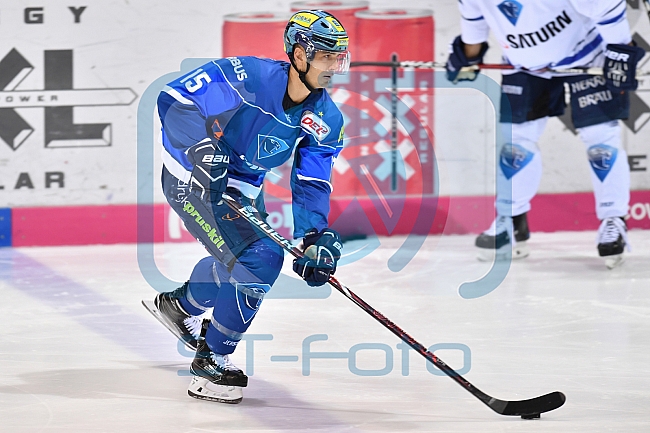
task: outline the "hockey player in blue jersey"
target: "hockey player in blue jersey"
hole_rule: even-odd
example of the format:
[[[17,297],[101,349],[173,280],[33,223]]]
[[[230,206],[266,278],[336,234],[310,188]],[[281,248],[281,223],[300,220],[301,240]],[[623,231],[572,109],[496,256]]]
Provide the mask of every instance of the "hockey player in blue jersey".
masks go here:
[[[163,163],[162,187],[168,202],[180,216],[189,232],[203,244],[210,254],[195,265],[188,282],[174,292],[158,294],[153,303],[163,323],[197,352],[189,370],[194,375],[187,393],[196,398],[231,403],[238,403],[249,378],[228,359],[254,318],[265,296],[278,277],[283,261],[282,249],[258,232],[243,218],[239,218],[221,199],[223,192],[234,197],[262,218],[266,217],[262,189],[265,174],[294,156],[291,177],[294,238],[302,238],[301,248],[317,250],[315,258],[294,259],[293,269],[311,286],[324,285],[335,270],[342,246],[338,233],[328,227],[329,199],[332,188],[330,180],[333,165],[343,146],[343,117],[324,89],[335,74],[347,73],[349,67],[348,36],[341,24],[329,13],[322,11],[299,11],[291,17],[284,34],[284,42],[289,62],[252,57],[232,57],[215,60],[169,83],[157,100],[162,125]],[[212,310],[211,318],[201,324],[196,317]]]
[[[502,48],[503,57],[515,70],[503,72],[500,123],[509,125],[512,134],[511,141],[502,147],[497,175],[497,217],[491,227],[476,239],[480,259],[506,256],[512,242],[512,258],[522,258],[528,255],[527,241],[529,232],[526,215],[531,207],[530,202],[537,192],[542,173],[541,155],[537,143],[549,117],[563,115],[565,106],[565,83],[570,93],[572,121],[586,147],[586,154],[591,167],[596,206],[596,215],[601,222],[598,234],[598,252],[610,269],[621,263],[627,242],[627,230],[624,218],[628,211],[630,192],[630,171],[625,150],[622,146],[619,120],[628,118],[630,103],[629,92],[637,88],[635,76],[637,64],[646,53],[632,41],[626,15],[626,2],[621,0],[556,0],[544,2],[529,0],[463,0],[459,5],[461,16],[461,35],[454,40],[446,67],[448,78],[452,81],[476,79],[477,69],[464,73],[463,68],[481,63],[487,48],[488,32],[492,31]],[[581,75],[561,76],[548,70],[580,67],[603,67],[604,73],[600,76]]]

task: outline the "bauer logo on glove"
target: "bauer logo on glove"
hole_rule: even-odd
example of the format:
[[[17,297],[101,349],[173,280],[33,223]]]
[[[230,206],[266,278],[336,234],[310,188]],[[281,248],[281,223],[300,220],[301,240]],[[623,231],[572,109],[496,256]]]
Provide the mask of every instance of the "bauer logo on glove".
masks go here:
[[[608,87],[613,90],[635,90],[638,86],[638,82],[636,79],[636,70],[638,62],[644,57],[645,51],[641,48],[633,45],[613,44],[608,44],[605,54],[605,63],[603,69],[603,73]]]
[[[189,162],[193,164],[190,181],[190,190],[206,201],[216,203],[221,199],[221,195],[226,189],[228,178],[227,179],[229,161],[229,157],[215,141],[207,139],[187,149],[187,157]]]

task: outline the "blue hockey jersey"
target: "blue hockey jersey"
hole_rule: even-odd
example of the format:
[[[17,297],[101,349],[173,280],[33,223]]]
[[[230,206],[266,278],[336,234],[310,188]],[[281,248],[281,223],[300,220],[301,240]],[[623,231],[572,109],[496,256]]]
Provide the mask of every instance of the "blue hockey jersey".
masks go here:
[[[309,228],[323,229],[328,226],[329,198],[332,189],[331,180],[332,167],[343,146],[343,117],[325,90],[312,92],[305,101],[285,111],[282,104],[288,81],[289,63],[253,57],[230,57],[212,61],[169,83],[158,99],[158,108],[162,124],[163,163],[172,175],[185,182],[189,182],[192,166],[186,155],[186,149],[209,138],[218,140],[220,147],[229,153],[228,183],[250,198],[259,196],[266,172],[286,162],[295,151],[291,177],[292,202],[294,221],[294,237],[302,237]]]

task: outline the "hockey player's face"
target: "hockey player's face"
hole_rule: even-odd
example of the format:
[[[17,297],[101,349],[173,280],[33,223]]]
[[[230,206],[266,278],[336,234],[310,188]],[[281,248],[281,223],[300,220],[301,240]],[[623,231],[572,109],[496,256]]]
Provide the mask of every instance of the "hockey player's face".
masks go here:
[[[314,58],[310,63],[311,67],[307,76],[311,83],[316,82],[318,86],[316,87],[327,87],[329,84],[338,67],[338,57],[337,53],[325,51],[317,51],[314,56]]]

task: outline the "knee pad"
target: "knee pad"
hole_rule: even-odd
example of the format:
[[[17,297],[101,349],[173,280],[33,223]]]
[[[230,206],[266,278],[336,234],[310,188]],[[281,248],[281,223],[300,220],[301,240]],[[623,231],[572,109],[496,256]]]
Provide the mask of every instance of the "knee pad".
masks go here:
[[[225,354],[232,353],[248,328],[259,309],[265,295],[270,289],[270,284],[250,283],[240,283],[231,282],[222,284],[212,315],[211,324],[206,334],[206,339],[210,348],[218,353]]]
[[[506,179],[510,179],[530,163],[539,151],[537,143],[546,125],[547,117],[535,120],[517,124],[510,124],[511,132],[511,141],[502,147],[499,158],[499,165]],[[508,123],[503,125],[507,128]]]
[[[265,295],[271,288],[270,284],[248,283],[235,283],[237,305],[243,324],[246,325],[250,322],[259,309]]]
[[[532,160],[535,155],[535,153],[518,144],[512,143],[506,143],[502,148],[500,153],[499,164],[502,171],[506,179],[510,179],[527,165]]]
[[[579,134],[581,139],[587,148],[587,154],[590,165],[594,173],[602,183],[607,177],[617,160],[622,158],[626,160],[626,151],[620,147],[620,125],[618,121],[612,121],[578,129]]]
[[[587,151],[589,162],[595,174],[601,182],[607,177],[619,156],[619,152],[621,153],[620,157],[626,157],[625,152],[622,148],[620,150],[615,147],[604,144],[598,144],[589,147]]]
[[[215,262],[214,269],[219,286],[218,294],[213,311],[212,326],[217,332],[213,332],[209,329],[206,338],[211,348],[222,354],[231,353],[250,325],[261,305],[264,298],[279,275],[283,260],[283,251],[270,240],[260,239],[248,246],[237,259],[231,269],[219,262]]]

